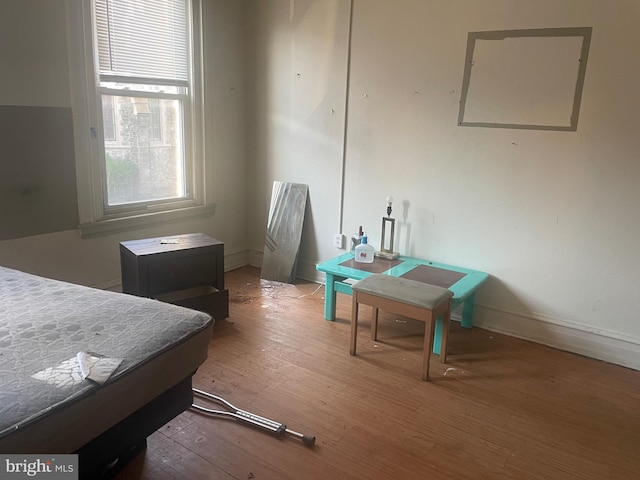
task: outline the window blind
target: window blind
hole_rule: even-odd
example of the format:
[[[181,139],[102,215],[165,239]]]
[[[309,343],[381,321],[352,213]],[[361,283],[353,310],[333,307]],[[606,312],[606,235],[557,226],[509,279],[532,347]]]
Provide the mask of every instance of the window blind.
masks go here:
[[[99,62],[99,74],[102,81],[107,77],[135,77],[166,84],[187,85],[189,78],[189,30],[187,25],[188,11],[188,0],[95,0],[95,11]]]

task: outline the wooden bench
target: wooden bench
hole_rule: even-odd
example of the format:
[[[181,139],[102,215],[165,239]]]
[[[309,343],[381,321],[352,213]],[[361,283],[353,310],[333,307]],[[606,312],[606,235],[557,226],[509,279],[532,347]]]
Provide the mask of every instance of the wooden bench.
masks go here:
[[[443,328],[441,340],[440,357],[441,363],[446,363],[447,342],[451,307],[452,292],[444,288],[416,281],[383,274],[374,274],[357,282],[352,285],[353,296],[351,328],[351,339],[350,352],[352,356],[356,354],[358,313],[359,304],[371,305],[372,309],[371,336],[373,341],[377,341],[378,309],[384,310],[425,322],[425,329],[422,371],[422,380],[429,380],[429,363],[433,345],[434,331],[436,320],[439,316],[443,316]]]

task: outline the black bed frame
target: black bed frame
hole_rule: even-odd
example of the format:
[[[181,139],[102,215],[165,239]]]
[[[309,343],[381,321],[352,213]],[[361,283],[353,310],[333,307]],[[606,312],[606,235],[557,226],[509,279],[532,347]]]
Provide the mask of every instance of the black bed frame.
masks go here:
[[[108,430],[75,452],[79,455],[79,478],[88,480],[112,478],[131,460],[140,452],[145,449],[147,436],[154,432],[191,406],[193,402],[192,377],[190,376],[166,391]]]

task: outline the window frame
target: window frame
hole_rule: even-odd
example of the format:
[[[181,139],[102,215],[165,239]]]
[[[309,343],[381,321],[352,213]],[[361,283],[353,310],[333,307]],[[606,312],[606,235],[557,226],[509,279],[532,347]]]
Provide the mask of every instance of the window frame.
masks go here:
[[[191,77],[190,93],[187,97],[188,107],[183,109],[185,175],[189,176],[187,198],[161,200],[109,206],[107,202],[107,192],[104,131],[102,121],[102,94],[122,95],[122,91],[100,86],[96,64],[97,54],[97,40],[93,26],[94,18],[94,1],[66,0],[68,31],[71,100],[75,127],[76,167],[79,207],[79,228],[83,238],[141,227],[173,220],[214,215],[216,205],[211,202],[211,182],[205,165],[203,72],[204,72],[202,20],[202,0],[189,0],[188,18],[191,24],[192,57],[190,61]],[[144,92],[135,91],[135,96],[145,96]],[[149,98],[159,97],[155,94]]]

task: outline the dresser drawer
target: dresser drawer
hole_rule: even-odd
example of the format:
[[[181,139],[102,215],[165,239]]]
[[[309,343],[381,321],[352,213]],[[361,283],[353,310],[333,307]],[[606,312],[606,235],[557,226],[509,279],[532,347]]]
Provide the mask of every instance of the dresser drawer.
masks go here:
[[[228,290],[218,290],[210,286],[199,286],[183,290],[169,292],[155,296],[156,299],[162,301],[209,313],[215,320],[229,317],[228,296]]]
[[[215,274],[217,270],[217,263],[219,260],[215,253],[199,253],[186,256],[182,256],[175,258],[163,258],[148,263],[148,277],[149,291],[153,293],[161,293],[188,288],[200,285],[214,285],[216,282]]]

